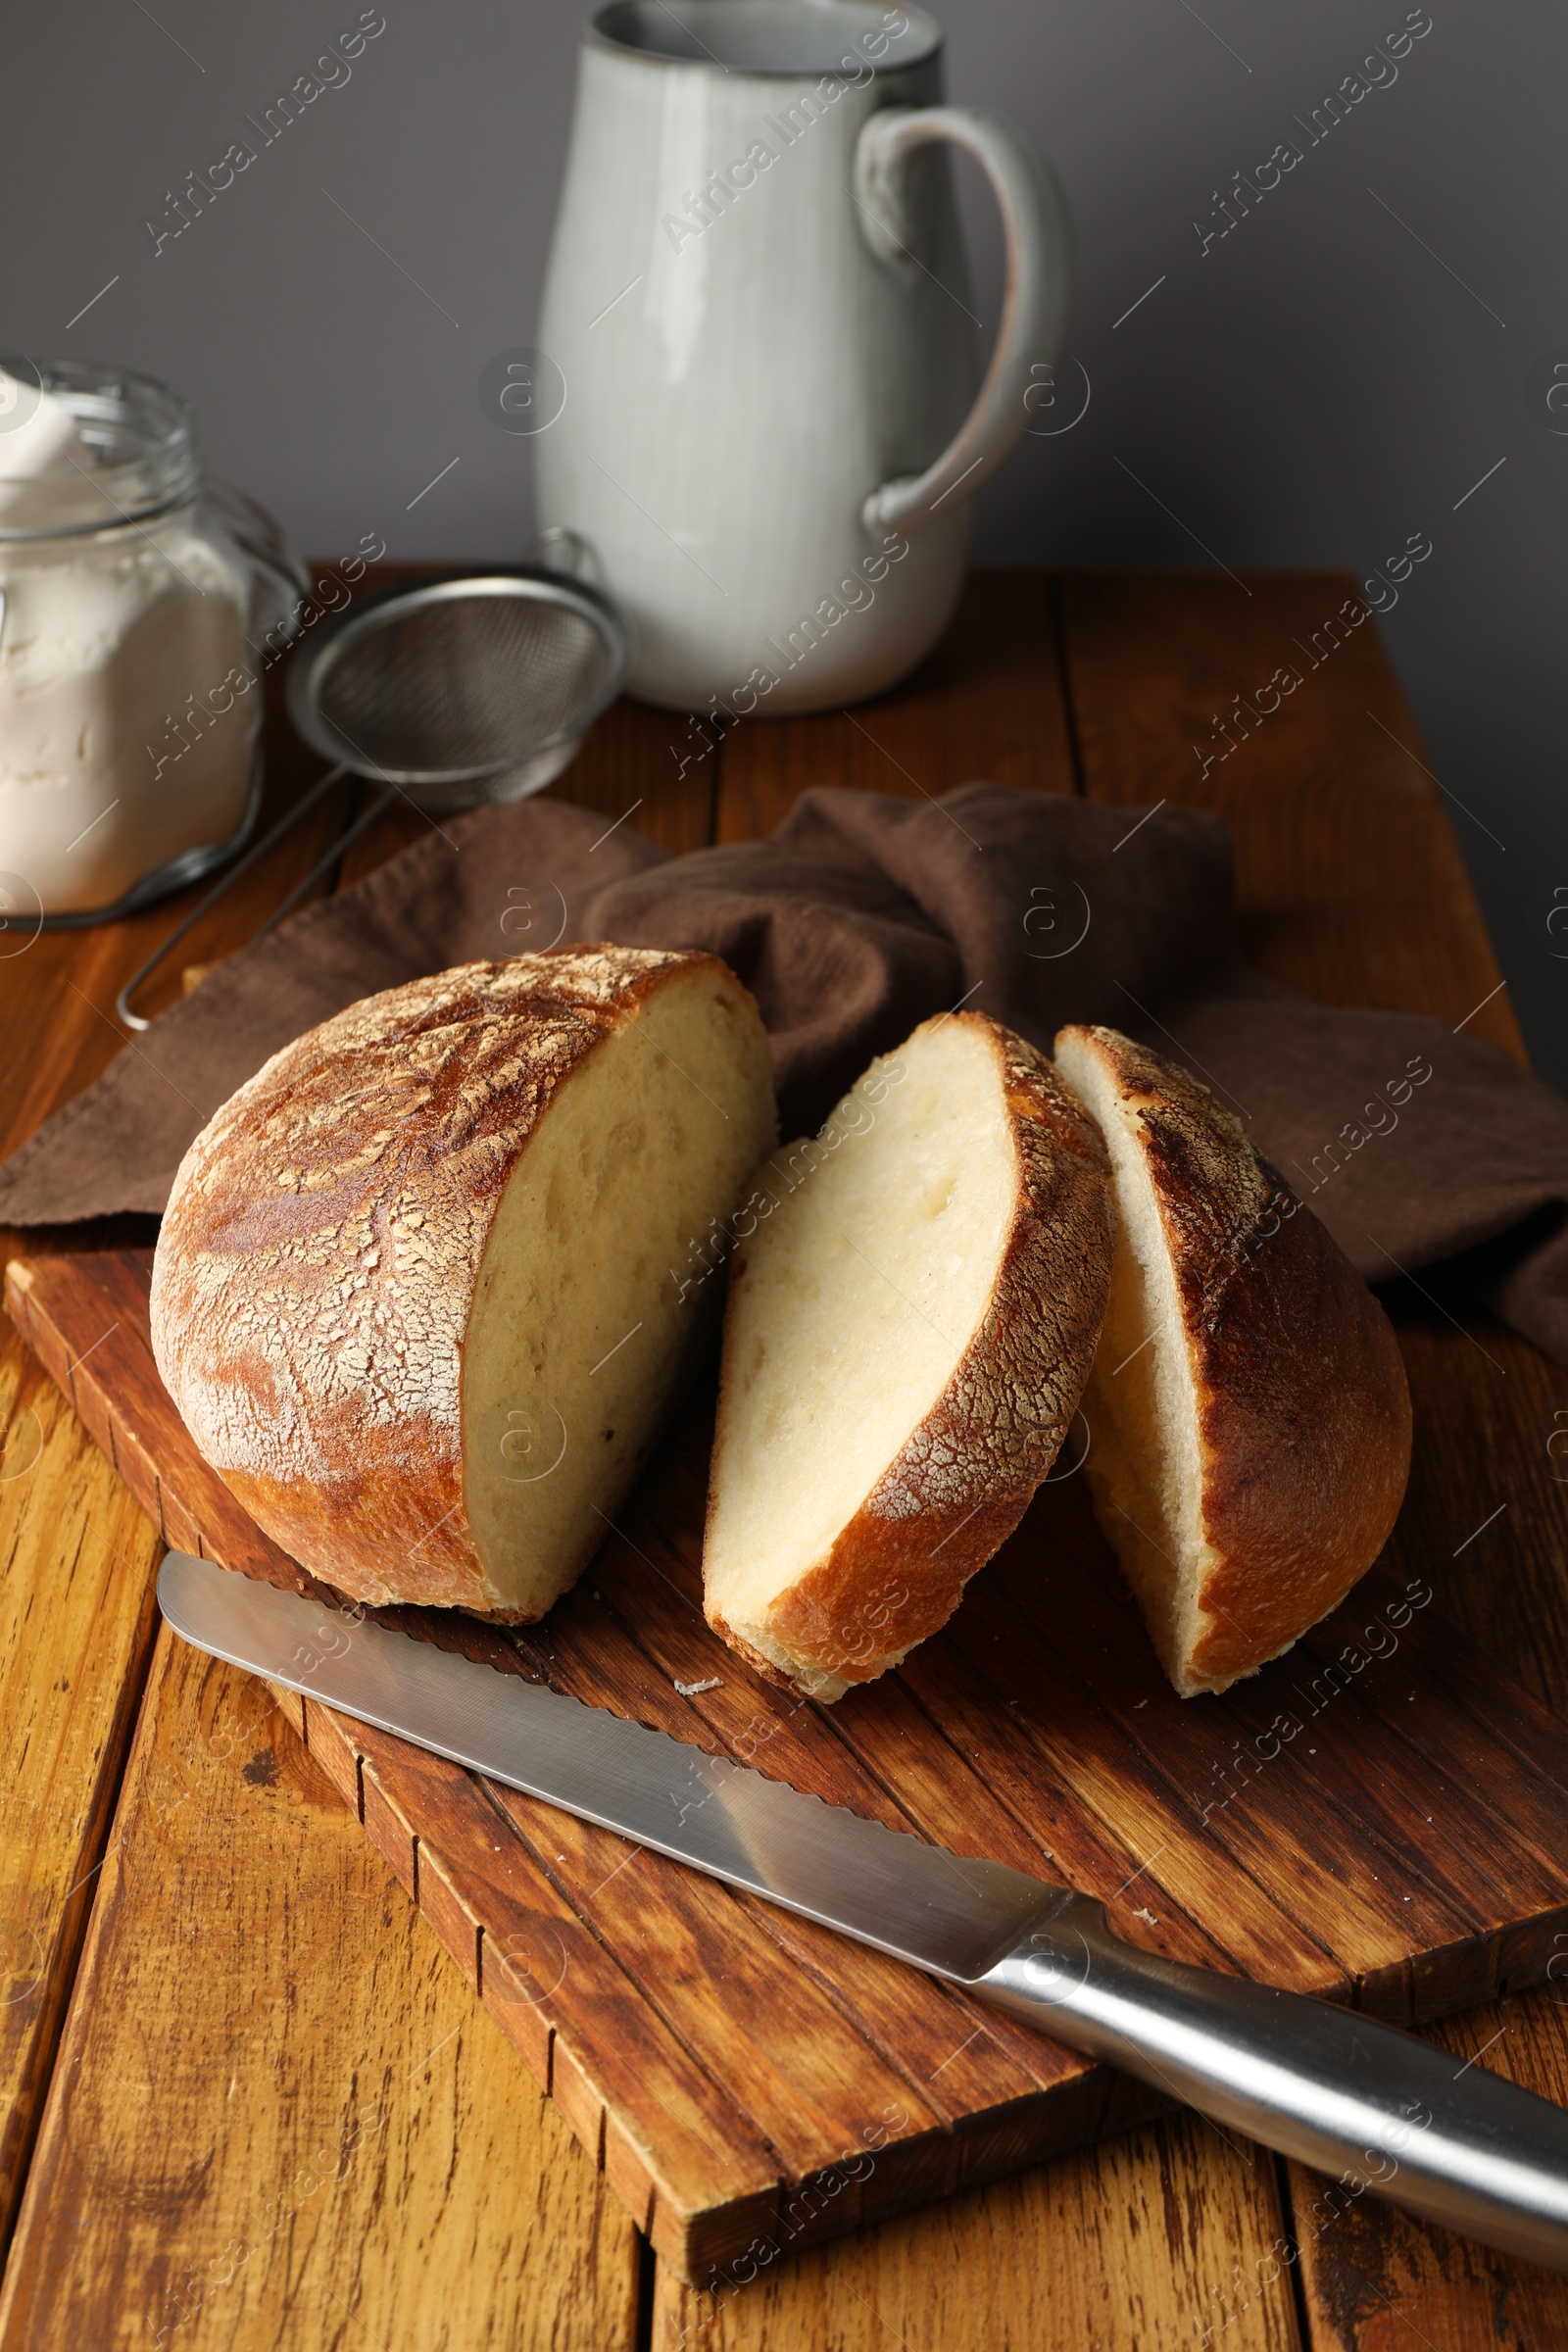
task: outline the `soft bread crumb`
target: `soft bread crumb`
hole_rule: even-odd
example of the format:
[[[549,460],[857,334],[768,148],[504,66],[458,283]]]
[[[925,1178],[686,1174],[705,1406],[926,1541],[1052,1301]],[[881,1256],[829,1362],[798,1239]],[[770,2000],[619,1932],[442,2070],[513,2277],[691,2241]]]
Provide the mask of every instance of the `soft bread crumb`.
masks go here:
[[[1342,1600],[1387,1541],[1403,1494],[1410,1459],[1410,1405],[1399,1351],[1387,1318],[1330,1236],[1206,1088],[1178,1065],[1107,1028],[1069,1027],[1056,1037],[1057,1065],[1099,1123],[1111,1155],[1119,1232],[1104,1336],[1084,1401],[1093,1436],[1085,1466],[1098,1520],[1117,1554],[1173,1687],[1184,1696],[1223,1689],[1280,1654]]]
[[[894,1666],[952,1613],[967,1578],[1011,1531],[1054,1456],[1076,1404],[1102,1314],[1110,1263],[1110,1212],[1103,1152],[1095,1131],[1040,1054],[985,1015],[967,1012],[923,1024],[898,1053],[873,1063],[816,1139],[774,1153],[754,1179],[746,1238],[732,1270],[704,1566],[706,1610],[714,1629],[760,1672],[826,1702]]]
[[[609,946],[466,965],[365,999],[284,1049],[221,1107],[178,1169],[154,1262],[151,1334],[159,1369],[199,1448],[268,1534],[321,1579],[358,1599],[463,1605],[512,1623],[539,1618],[598,1547],[713,1330],[723,1282],[703,1246],[774,1132],[768,1046],[754,1003],[716,956]]]
[[[1113,1062],[1071,1032],[1057,1042],[1057,1064],[1100,1126],[1110,1155],[1117,1209],[1115,1254],[1104,1329],[1085,1398],[1092,1437],[1086,1468],[1097,1515],[1110,1536],[1161,1657],[1179,1690],[1187,1680],[1181,1662],[1195,1647],[1200,1592],[1211,1555],[1202,1527],[1197,1407],[1177,1281],[1163,1235],[1159,1202],[1143,1144],[1141,1100],[1123,1084]]]

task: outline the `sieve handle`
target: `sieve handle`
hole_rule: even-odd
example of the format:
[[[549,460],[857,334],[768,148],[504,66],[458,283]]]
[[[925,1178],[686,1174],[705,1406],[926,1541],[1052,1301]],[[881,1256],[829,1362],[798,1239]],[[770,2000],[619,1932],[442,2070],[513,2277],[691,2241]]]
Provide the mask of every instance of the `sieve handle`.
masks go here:
[[[148,1029],[151,1021],[131,1008],[135,994],[199,919],[228,892],[234,882],[284,835],[347,771],[346,761],[324,772],[302,797],[218,882],[161,943],[152,956],[130,976],[116,997],[116,1013],[124,1026],[137,1034]],[[361,819],[333,846],[325,860],[319,860],[306,879],[307,885],[343,848],[368,819]],[[302,884],[278,913],[285,911],[306,885]],[[371,810],[377,813],[387,795]]]
[[[382,814],[401,788],[394,784],[386,784],[382,791],[327,849],[270,915],[250,944],[254,945],[266,937],[288,915],[317,880],[340,859],[353,841]]]

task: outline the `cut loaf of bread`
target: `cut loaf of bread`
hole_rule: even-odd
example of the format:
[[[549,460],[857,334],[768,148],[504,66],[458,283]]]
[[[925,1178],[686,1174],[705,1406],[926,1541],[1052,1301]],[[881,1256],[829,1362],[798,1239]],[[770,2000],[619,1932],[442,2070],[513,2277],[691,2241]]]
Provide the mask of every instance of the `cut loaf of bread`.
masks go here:
[[[731,1271],[704,1562],[706,1614],[727,1642],[766,1675],[827,1701],[886,1671],[950,1617],[967,1580],[1012,1531],[1055,1456],[1087,1377],[1106,1299],[1112,1250],[1111,1210],[1104,1147],[1043,1054],[982,1013],[968,1012],[933,1019],[866,1072],[816,1138],[783,1150],[757,1171]]]
[[[1085,1467],[1097,1514],[1141,1606],[1161,1661],[1179,1694],[1222,1690],[1277,1655],[1337,1605],[1377,1555],[1395,1523],[1408,1476],[1412,1417],[1399,1349],[1387,1318],[1333,1239],[1203,1086],[1177,1065],[1107,1028],[1068,1027],[1055,1038],[1056,1065],[1097,1119],[1111,1152],[1119,1234],[1105,1332],[1084,1401],[1090,1441]]]
[[[776,1132],[767,1042],[753,999],[715,956],[605,947],[469,964],[368,998],[282,1050],[217,1113],[181,1162],[158,1241],[151,1323],[158,1367],[199,1448],[264,1529],[318,1578],[365,1600],[453,1604],[513,1621],[536,1620],[577,1576],[603,1538],[712,1333],[722,1277],[704,1282],[702,1246]]]

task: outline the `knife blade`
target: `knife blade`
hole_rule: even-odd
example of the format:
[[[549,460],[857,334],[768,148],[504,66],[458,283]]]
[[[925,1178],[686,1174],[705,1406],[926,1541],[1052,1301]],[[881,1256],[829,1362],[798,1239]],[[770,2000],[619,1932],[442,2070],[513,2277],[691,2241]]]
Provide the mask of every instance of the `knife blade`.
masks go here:
[[[175,1631],[196,1645],[497,1780],[946,1977],[972,1979],[1008,1950],[1063,1892],[995,1861],[969,1861],[800,1792],[756,1771],[561,1693],[374,1624],[351,1625],[326,1607],[184,1555],[170,1553],[159,1576],[160,1606]]]
[[[986,1858],[960,1856],[570,1696],[173,1551],[159,1572],[159,1603],[172,1630],[193,1646],[756,1894],[964,1988],[1280,2151],[1340,2177],[1343,2196],[1372,2193],[1526,2259],[1568,2272],[1568,2114],[1494,2075],[1342,2006],[1172,1961],[1115,1936],[1098,1900]]]

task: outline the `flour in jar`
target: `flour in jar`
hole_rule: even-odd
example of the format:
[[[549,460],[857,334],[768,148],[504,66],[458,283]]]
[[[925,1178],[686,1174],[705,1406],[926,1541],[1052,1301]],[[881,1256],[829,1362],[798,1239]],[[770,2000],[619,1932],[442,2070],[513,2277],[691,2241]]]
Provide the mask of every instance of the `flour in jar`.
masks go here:
[[[246,661],[247,581],[187,505],[139,523],[125,520],[67,404],[0,373],[0,420],[29,403],[24,421],[0,439],[0,869],[28,885],[46,914],[108,907],[145,876],[195,848],[224,841],[240,827],[250,795],[260,690]],[[192,697],[203,716],[181,725]]]

